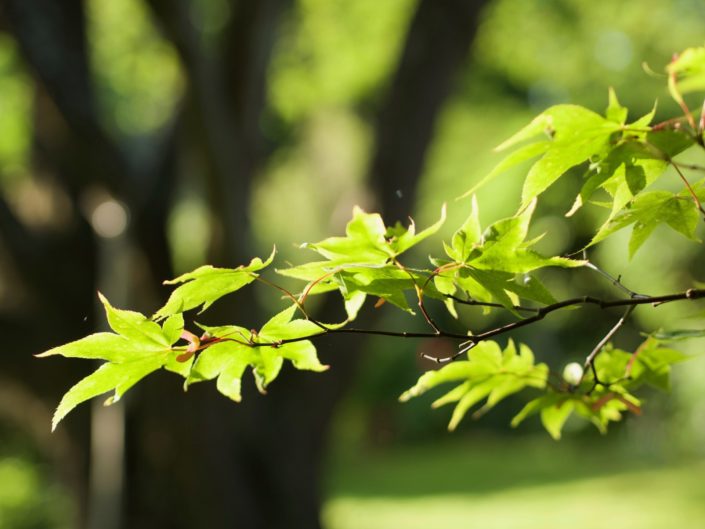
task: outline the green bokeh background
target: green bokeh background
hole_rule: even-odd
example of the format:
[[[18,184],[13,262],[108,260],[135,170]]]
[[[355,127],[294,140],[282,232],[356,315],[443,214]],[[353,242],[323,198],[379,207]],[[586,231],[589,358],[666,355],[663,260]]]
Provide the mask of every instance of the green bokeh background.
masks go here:
[[[705,519],[705,392],[702,388],[705,366],[702,356],[676,369],[673,395],[647,395],[644,417],[628,419],[605,438],[571,421],[563,441],[556,445],[534,422],[510,432],[507,420],[522,402],[513,398],[477,423],[469,420],[452,436],[444,430],[451,411],[428,409],[433,396],[402,405],[395,398],[419,376],[418,352],[427,345],[378,339],[366,351],[353,388],[339,410],[331,436],[324,521],[330,529],[418,527],[594,527],[647,528],[689,526]],[[442,235],[448,237],[468,214],[469,202],[455,200],[499,161],[491,149],[550,104],[573,102],[601,112],[606,105],[608,85],[614,87],[632,119],[649,111],[658,97],[658,116],[676,113],[660,73],[674,51],[702,44],[705,4],[696,0],[620,2],[597,0],[492,0],[457,86],[442,110],[420,187],[415,219],[421,227],[435,220],[444,201],[450,213]],[[269,69],[268,112],[261,125],[277,145],[252,196],[251,209],[261,255],[277,244],[281,261],[301,259],[295,243],[314,241],[341,230],[354,204],[374,205],[363,179],[372,143],[371,109],[384,93],[416,3],[410,0],[298,0],[283,24]],[[166,125],[179,102],[184,82],[176,53],[159,34],[139,0],[88,0],[91,51],[107,128],[117,135],[135,137]],[[26,449],[20,436],[5,428],[0,439],[0,528],[69,528],[72,507],[52,477],[40,450]],[[28,202],[47,192],[33,177],[29,165],[32,101],[29,79],[11,37],[0,35],[0,185],[16,208],[34,222]],[[597,247],[591,257],[635,291],[657,294],[677,291],[705,278],[705,257],[702,247],[663,229],[630,262],[625,251],[627,234],[619,233]],[[573,311],[557,315],[519,335],[543,358],[571,360],[583,356],[612,323],[608,314]],[[198,185],[184,181],[170,221],[172,255],[178,273],[204,263],[209,229],[207,201]],[[574,250],[605,213],[591,208],[565,220],[566,196],[580,184],[568,178],[545,195],[533,230],[548,233],[543,251],[559,253]],[[506,173],[478,192],[482,220],[486,224],[516,209],[524,166]],[[702,323],[702,308],[682,304],[636,311],[635,321],[644,329]],[[226,0],[196,1],[193,16],[206,38],[214,38],[230,13]],[[595,281],[587,272],[562,272],[547,276],[557,295],[576,295],[582,281]],[[381,316],[390,327],[407,325],[396,313],[384,311]],[[622,338],[626,349],[639,341],[638,331],[630,329]],[[426,252],[440,253],[437,239],[423,246]],[[704,344],[695,342],[684,347],[696,355]],[[493,319],[476,311],[466,317]],[[273,197],[287,196],[285,207]]]

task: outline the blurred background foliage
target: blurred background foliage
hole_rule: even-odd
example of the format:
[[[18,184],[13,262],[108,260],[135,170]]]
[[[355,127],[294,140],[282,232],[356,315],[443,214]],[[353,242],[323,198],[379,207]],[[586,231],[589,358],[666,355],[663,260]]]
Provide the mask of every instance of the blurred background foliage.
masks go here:
[[[576,423],[558,447],[532,422],[510,432],[507,420],[521,403],[513,399],[477,423],[468,420],[452,438],[444,431],[449,411],[429,409],[431,397],[400,405],[395,401],[425,367],[418,360],[418,353],[451,345],[374,340],[368,341],[350,387],[336,410],[328,440],[323,521],[331,529],[351,527],[467,527],[469,518],[485,527],[557,525],[592,527],[597,519],[623,527],[660,527],[702,519],[705,489],[696,476],[703,474],[702,462],[685,467],[681,462],[702,457],[705,435],[704,361],[697,359],[675,372],[674,395],[649,397],[644,416],[618,425],[606,439]],[[415,196],[412,215],[420,226],[435,220],[442,203],[450,204],[444,237],[448,237],[468,213],[469,201],[454,201],[499,161],[491,149],[550,104],[573,102],[602,112],[611,85],[634,119],[650,110],[656,97],[661,118],[678,112],[666,94],[663,67],[675,51],[702,43],[705,5],[697,0],[614,2],[587,0],[489,0],[483,10],[477,32],[451,92],[440,108]],[[281,262],[300,260],[297,244],[340,232],[355,203],[371,209],[380,205],[367,179],[375,147],[375,123],[386,96],[418,3],[412,0],[298,0],[283,12],[267,65],[264,105],[257,119],[264,155],[246,202],[254,236],[250,249],[262,256],[276,243]],[[142,0],[85,0],[86,32],[98,114],[108,134],[137,160],[151,156],[150,146],[180,126],[179,111],[189,105],[189,75],[209,75],[208,63],[186,73],[183,55]],[[32,159],[37,147],[34,129],[45,107],[37,81],[10,32],[0,34],[0,184],[10,208],[31,233],[53,232],[73,219],[71,190],[62,190],[50,173]],[[0,527],[74,527],[78,505],[44,438],[33,433],[38,425],[14,417],[17,399],[8,393],[0,420]],[[172,273],[180,273],[208,261],[220,232],[209,189],[211,165],[201,152],[178,143],[166,226]],[[705,255],[701,247],[662,231],[628,261],[625,234],[617,234],[594,250],[591,257],[633,289],[655,295],[680,290],[705,279]],[[612,324],[610,314],[584,309],[558,314],[514,337],[528,342],[541,358],[561,364],[584,355]],[[567,179],[544,196],[533,230],[546,233],[543,251],[561,253],[577,250],[605,214],[595,207],[565,220],[568,193],[578,189],[579,178]],[[188,1],[188,16],[200,47],[217,56],[239,7],[226,0]],[[636,310],[634,324],[616,338],[626,350],[639,342],[639,329],[693,325],[704,314],[691,304]],[[503,175],[477,193],[484,224],[513,212],[517,206],[524,166]],[[0,253],[0,312],[31,315],[37,294],[18,282],[17,263]],[[558,297],[579,294],[584,284],[608,294],[610,285],[597,285],[588,272],[561,271],[546,277]],[[385,308],[379,312],[379,326],[407,329],[417,324]],[[491,323],[501,316],[466,310],[462,319]],[[5,378],[36,384],[32,375],[8,373]],[[257,292],[264,304],[274,307],[271,292]],[[189,395],[170,401],[172,407],[186,406]],[[507,509],[522,513],[510,518],[496,516]],[[423,249],[438,254],[436,240]],[[57,343],[63,337],[49,335],[46,340]]]

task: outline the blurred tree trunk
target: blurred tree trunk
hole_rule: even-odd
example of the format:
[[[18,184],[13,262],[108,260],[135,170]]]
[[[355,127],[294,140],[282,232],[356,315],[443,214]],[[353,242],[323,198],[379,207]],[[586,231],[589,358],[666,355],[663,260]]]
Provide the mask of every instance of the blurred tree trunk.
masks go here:
[[[51,0],[3,0],[1,5],[2,27],[13,34],[35,83],[32,162],[35,178],[68,199],[68,218],[59,225],[37,231],[26,226],[0,194],[0,234],[6,255],[20,284],[18,288],[27,300],[16,312],[0,316],[0,329],[6,338],[6,346],[12,353],[3,364],[3,374],[28,385],[24,390],[33,392],[44,401],[49,415],[64,391],[95,368],[88,362],[37,361],[32,354],[86,335],[97,327],[94,320],[99,262],[98,242],[85,216],[84,201],[89,190],[101,187],[126,203],[132,214],[131,239],[142,249],[152,274],[150,282],[172,275],[165,228],[166,216],[169,210],[172,174],[169,141],[161,145],[149,165],[135,166],[103,130],[94,100],[86,39],[84,1],[74,0],[58,3]],[[73,445],[67,452],[73,459],[62,463],[72,470],[70,478],[78,505],[77,527],[83,527],[86,521],[88,493],[88,459],[90,452],[89,420],[90,406],[77,410],[74,419],[61,426]]]
[[[172,275],[165,227],[177,164],[176,145],[189,148],[208,162],[211,205],[218,219],[209,257],[214,264],[234,266],[248,261],[253,256],[250,238],[249,201],[252,184],[264,159],[263,137],[258,125],[265,103],[267,69],[279,22],[290,5],[290,0],[237,1],[232,4],[232,17],[215,51],[205,48],[191,21],[189,0],[146,0],[161,29],[178,50],[189,82],[181,114],[166,141],[152,143],[157,155],[137,160],[104,132],[93,101],[85,38],[84,2],[2,0],[3,13],[29,67],[36,74],[42,110],[36,122],[37,163],[51,172],[71,199],[75,219],[60,237],[45,241],[31,235],[0,199],[0,233],[22,276],[41,306],[18,327],[32,329],[41,316],[47,322],[31,340],[16,344],[18,373],[31,361],[30,353],[89,332],[95,289],[96,251],[91,230],[79,213],[79,202],[87,187],[99,183],[129,206],[133,220],[129,234],[149,265],[149,280],[155,284]],[[258,398],[251,383],[244,384],[245,402],[237,406],[217,394],[211,385],[195,385],[185,397],[175,377],[157,375],[135,390],[128,418],[126,528],[319,528],[321,464],[330,417],[351,376],[360,342],[330,338],[319,344],[321,359],[333,368],[323,376],[286,369],[267,397]],[[379,195],[381,208],[390,221],[409,216],[438,112],[452,87],[453,76],[464,63],[483,3],[463,0],[420,0],[399,63],[379,113],[373,161],[369,167],[370,183]],[[263,316],[248,288],[232,303],[218,304],[214,319],[260,326]],[[43,388],[50,403],[78,378],[73,362],[43,364],[41,374],[52,381]],[[82,422],[73,417],[66,428],[81,424],[83,434],[73,435],[81,454],[87,454],[84,411]],[[329,301],[323,310],[334,312],[337,299]]]
[[[424,169],[427,150],[432,139],[438,113],[453,87],[454,75],[467,61],[467,54],[478,24],[480,13],[487,1],[446,0],[434,1],[422,0],[412,21],[399,65],[379,115],[374,153],[370,169],[370,180],[379,200],[382,213],[389,223],[398,220],[406,223],[415,204],[417,183]]]

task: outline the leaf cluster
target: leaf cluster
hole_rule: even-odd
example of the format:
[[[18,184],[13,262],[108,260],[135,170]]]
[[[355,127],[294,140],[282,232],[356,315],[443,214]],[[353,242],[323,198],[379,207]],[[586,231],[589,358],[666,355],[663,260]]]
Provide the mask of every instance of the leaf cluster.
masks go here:
[[[622,297],[607,301],[584,296],[559,302],[540,275],[547,268],[575,269],[582,266],[608,276],[585,258],[541,254],[534,248],[543,235],[530,237],[532,218],[542,194],[562,178],[581,178],[578,194],[565,205],[567,218],[588,205],[605,210],[604,219],[583,251],[623,229],[632,227],[628,251],[632,257],[661,224],[694,241],[705,210],[701,204],[705,196],[705,167],[678,161],[685,150],[705,150],[705,115],[692,114],[683,95],[705,91],[705,48],[692,48],[677,56],[667,68],[669,93],[682,109],[682,115],[654,124],[655,109],[632,121],[612,89],[603,115],[577,105],[559,104],[546,110],[496,149],[509,152],[496,168],[466,194],[472,197],[468,218],[425,264],[408,265],[417,244],[436,235],[446,219],[445,205],[437,222],[418,233],[415,224],[386,226],[381,216],[356,207],[343,235],[301,245],[316,258],[275,272],[299,281],[300,289],[292,292],[259,275],[274,261],[275,254],[233,269],[204,266],[165,283],[175,287],[164,306],[150,316],[115,308],[101,295],[111,332],[100,332],[42,353],[41,357],[57,355],[104,361],[97,370],[67,391],[54,415],[53,428],[77,405],[102,393],[113,392],[106,404],[119,400],[130,387],[151,373],[162,368],[182,376],[185,388],[194,383],[214,380],[219,392],[236,402],[242,399],[242,379],[249,368],[261,393],[277,378],[286,360],[296,369],[324,371],[314,343],[323,334],[365,333],[400,338],[443,338],[457,341],[457,354],[437,360],[441,367],[426,373],[399,400],[406,401],[448,382],[456,385],[432,405],[455,404],[449,426],[452,431],[474,406],[476,418],[510,396],[526,390],[535,394],[511,421],[514,426],[536,413],[551,436],[559,439],[563,425],[572,415],[583,417],[604,431],[610,422],[641,412],[641,387],[669,390],[671,366],[687,357],[665,345],[687,337],[702,337],[704,330],[656,331],[631,353],[610,345],[616,333],[638,304],[705,298],[705,291],[691,288],[683,293],[657,297],[636,294],[610,277]],[[548,313],[582,304],[627,308],[627,312],[587,356],[578,377],[572,366],[565,378],[545,363],[536,363],[530,346],[509,341],[504,347],[489,339],[539,321]],[[206,327],[194,322],[194,332],[186,329],[184,315],[196,310],[203,312],[225,295],[231,295],[256,281],[283,294],[287,306],[255,330],[232,324]],[[481,227],[475,190],[510,167],[531,161],[516,214]],[[359,329],[352,325],[370,297],[378,308],[384,303],[425,320],[428,333]],[[306,310],[309,297],[337,292],[346,310],[346,321],[334,324],[319,322]],[[457,308],[466,303],[504,312],[511,322],[488,330],[479,322],[464,322]],[[458,333],[442,329],[431,316],[429,301],[459,320],[466,332]],[[678,188],[655,189],[655,183],[672,179]]]

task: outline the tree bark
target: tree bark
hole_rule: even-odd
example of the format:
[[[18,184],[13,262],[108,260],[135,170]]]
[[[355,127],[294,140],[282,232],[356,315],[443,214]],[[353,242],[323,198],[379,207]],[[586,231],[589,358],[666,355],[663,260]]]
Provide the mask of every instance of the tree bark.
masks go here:
[[[176,145],[186,145],[201,154],[210,169],[211,204],[219,219],[220,237],[213,240],[211,258],[216,265],[238,266],[251,258],[249,199],[252,185],[265,154],[258,124],[265,104],[266,74],[279,20],[290,4],[289,0],[233,1],[232,19],[215,51],[205,49],[189,18],[190,1],[147,0],[155,18],[180,54],[188,80],[186,99],[169,141],[152,143],[158,151],[151,166],[140,164],[103,131],[92,99],[90,71],[87,61],[82,1],[72,0],[63,11],[51,0],[5,0],[5,11],[24,56],[45,89],[75,147],[85,165],[67,171],[56,156],[45,156],[42,163],[58,172],[70,195],[76,197],[102,173],[105,185],[132,208],[134,223],[130,235],[146,255],[154,283],[171,275],[165,227],[176,164]],[[322,361],[332,366],[324,376],[286,368],[266,397],[259,397],[248,375],[243,388],[244,402],[238,406],[217,394],[212,384],[195,385],[185,396],[173,375],[157,374],[128,394],[126,528],[319,528],[321,466],[331,416],[353,373],[361,341],[329,336],[317,343]],[[481,3],[458,0],[421,0],[386,99],[379,112],[373,160],[369,169],[370,184],[379,192],[380,205],[388,220],[403,219],[410,213],[436,117],[452,87],[453,76],[462,65],[474,33]],[[82,292],[70,314],[57,315],[64,332],[47,327],[37,342],[55,343],[91,331],[73,319],[76,310],[92,313],[96,252],[87,222],[78,220],[73,243],[62,242],[62,252],[23,278],[39,291],[56,288],[42,315],[55,315],[71,292]],[[262,324],[263,317],[250,288],[238,293],[236,304],[226,302],[213,307],[212,316],[220,322]],[[9,209],[0,200],[0,233],[19,263],[24,262],[23,243],[36,253],[35,240],[25,238]],[[46,286],[41,279],[56,281],[54,270],[64,266],[88,278],[70,277],[62,285]],[[54,381],[63,391],[79,378],[73,372],[71,382],[60,376]],[[342,308],[333,297],[324,306],[327,316]],[[56,361],[46,373],[70,364]],[[31,353],[46,348],[32,341]],[[51,34],[51,50],[41,44]],[[76,267],[74,255],[80,251],[82,263]]]
[[[398,69],[395,74],[378,118],[375,148],[370,170],[372,183],[385,218],[390,224],[395,221],[406,222],[415,207],[417,183],[424,169],[427,151],[431,143],[438,114],[453,87],[453,80],[458,71],[467,61],[467,55],[478,25],[480,13],[487,0],[422,0],[419,4],[406,40]]]

